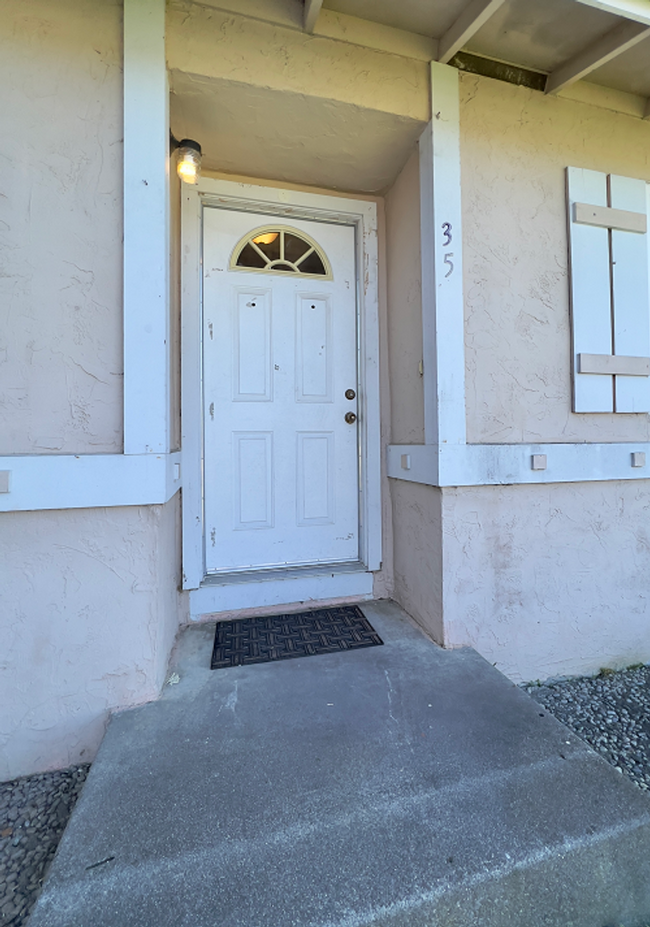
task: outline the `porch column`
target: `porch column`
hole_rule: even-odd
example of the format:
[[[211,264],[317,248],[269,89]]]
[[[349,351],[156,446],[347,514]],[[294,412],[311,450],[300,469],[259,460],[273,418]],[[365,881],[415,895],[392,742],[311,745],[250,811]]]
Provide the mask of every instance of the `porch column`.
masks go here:
[[[165,0],[124,0],[124,397],[124,454],[164,454],[169,452],[170,412],[169,359],[169,196],[169,98],[165,51]]]

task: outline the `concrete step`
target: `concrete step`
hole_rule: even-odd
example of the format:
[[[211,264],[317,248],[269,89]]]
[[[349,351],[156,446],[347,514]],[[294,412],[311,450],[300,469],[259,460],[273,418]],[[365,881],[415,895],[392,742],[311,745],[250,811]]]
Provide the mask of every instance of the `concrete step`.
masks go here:
[[[57,854],[29,927],[382,927],[600,927],[650,924],[650,800],[472,650],[443,651],[426,639],[393,603],[373,603],[362,608],[385,642],[383,647],[212,672],[208,669],[213,629],[201,625],[184,632],[176,659],[180,683],[168,687],[162,700],[114,717]]]

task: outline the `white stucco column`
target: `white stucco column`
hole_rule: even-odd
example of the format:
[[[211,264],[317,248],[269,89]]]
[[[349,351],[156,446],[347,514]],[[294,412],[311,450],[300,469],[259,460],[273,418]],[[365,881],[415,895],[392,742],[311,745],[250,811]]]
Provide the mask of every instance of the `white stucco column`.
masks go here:
[[[464,445],[466,441],[465,406],[465,379],[461,199],[459,100],[458,70],[433,61],[431,69],[432,119],[420,139],[421,233],[425,441],[427,445]]]
[[[168,187],[169,143],[168,86],[165,52],[165,0],[124,0],[124,454],[165,453],[169,451],[169,226]]]

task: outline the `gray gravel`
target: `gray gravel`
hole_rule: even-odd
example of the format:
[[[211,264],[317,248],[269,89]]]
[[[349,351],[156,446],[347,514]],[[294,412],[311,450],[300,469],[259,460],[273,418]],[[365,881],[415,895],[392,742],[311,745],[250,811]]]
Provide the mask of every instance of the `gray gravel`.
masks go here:
[[[617,672],[604,671],[597,677],[572,679],[549,685],[525,685],[525,690],[538,702],[591,746],[620,771],[642,789],[650,791],[650,665],[636,667]]]
[[[89,764],[64,770],[25,777],[0,784],[0,927],[17,927],[26,923],[71,812],[87,777]]]
[[[0,784],[0,927],[19,927],[26,923],[71,812],[85,781],[90,766],[84,765],[57,772],[45,773]],[[522,686],[539,704],[565,724],[642,789],[650,791],[650,665],[590,678],[578,678],[547,685],[529,685]]]

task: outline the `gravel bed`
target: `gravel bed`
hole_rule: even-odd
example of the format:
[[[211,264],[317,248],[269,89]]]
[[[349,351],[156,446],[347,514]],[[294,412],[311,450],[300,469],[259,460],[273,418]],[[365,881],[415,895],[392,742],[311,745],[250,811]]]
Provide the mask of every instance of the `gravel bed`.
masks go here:
[[[529,685],[522,686],[531,696],[643,790],[650,791],[650,665],[633,667],[618,672],[604,671],[597,677],[571,679],[549,685]]]
[[[0,784],[0,927],[18,927],[26,923],[71,812],[87,777],[89,765],[83,765],[64,770],[25,777]]]

